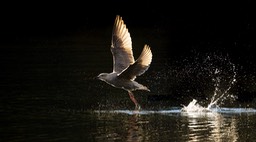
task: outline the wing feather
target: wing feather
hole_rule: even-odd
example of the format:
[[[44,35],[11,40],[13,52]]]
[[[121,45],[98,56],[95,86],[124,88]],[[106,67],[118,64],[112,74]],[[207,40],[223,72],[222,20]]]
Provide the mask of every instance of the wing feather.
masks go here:
[[[152,55],[153,57],[150,47],[147,45],[145,45],[142,52],[141,53],[141,54],[137,60],[136,60],[134,64],[131,65],[125,70],[121,73],[120,72],[119,77],[125,78],[128,79],[133,80],[138,76],[142,75],[147,69],[148,71],[148,69],[150,65],[152,60]]]
[[[117,14],[113,28],[112,35],[111,47],[111,51],[113,56],[113,72],[121,73],[124,70],[129,66],[135,62],[134,59],[132,49],[132,43],[129,31],[128,30],[122,19],[123,18],[118,15]]]

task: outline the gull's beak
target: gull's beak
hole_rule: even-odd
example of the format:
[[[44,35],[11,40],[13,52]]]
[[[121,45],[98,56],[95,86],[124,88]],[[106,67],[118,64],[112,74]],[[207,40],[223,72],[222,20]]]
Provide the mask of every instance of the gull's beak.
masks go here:
[[[96,79],[100,79],[100,75],[99,75],[94,78]]]

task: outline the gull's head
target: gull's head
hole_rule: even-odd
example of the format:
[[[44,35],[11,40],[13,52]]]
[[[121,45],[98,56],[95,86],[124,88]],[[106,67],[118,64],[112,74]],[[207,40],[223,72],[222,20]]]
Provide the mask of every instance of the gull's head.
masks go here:
[[[104,81],[105,81],[108,75],[108,73],[100,73],[97,77],[97,79]]]

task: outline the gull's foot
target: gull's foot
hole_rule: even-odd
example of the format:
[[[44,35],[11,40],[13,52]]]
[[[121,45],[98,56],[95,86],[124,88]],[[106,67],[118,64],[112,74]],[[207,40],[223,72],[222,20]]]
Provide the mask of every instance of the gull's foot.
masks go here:
[[[141,106],[138,104],[136,104],[135,109],[136,111],[140,111],[141,110]]]

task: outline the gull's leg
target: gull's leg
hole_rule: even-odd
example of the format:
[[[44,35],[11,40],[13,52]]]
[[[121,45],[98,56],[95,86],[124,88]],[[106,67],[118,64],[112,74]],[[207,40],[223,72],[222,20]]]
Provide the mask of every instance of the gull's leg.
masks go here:
[[[130,98],[134,103],[135,105],[135,110],[140,110],[141,108],[134,96],[132,92],[130,91],[128,91]]]

